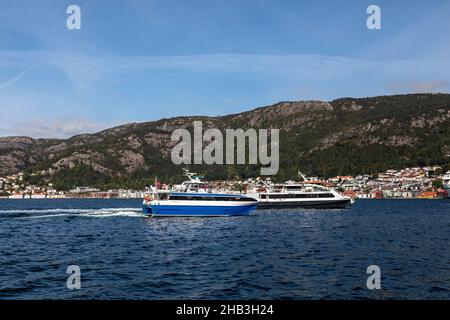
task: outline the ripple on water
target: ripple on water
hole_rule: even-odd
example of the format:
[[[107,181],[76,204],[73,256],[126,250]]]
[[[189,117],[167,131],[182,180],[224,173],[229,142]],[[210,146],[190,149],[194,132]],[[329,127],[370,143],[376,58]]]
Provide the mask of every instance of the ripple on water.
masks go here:
[[[329,299],[389,299],[450,298],[449,286],[450,274],[449,267],[448,233],[450,205],[448,201],[358,201],[351,210],[270,210],[258,211],[251,217],[147,219],[140,213],[141,202],[128,200],[8,201],[1,200],[0,207],[0,298],[133,299]],[[75,292],[66,289],[66,267],[73,264],[79,265],[82,273],[82,290]],[[379,265],[382,271],[382,291],[369,291],[366,287],[366,268],[372,264]]]

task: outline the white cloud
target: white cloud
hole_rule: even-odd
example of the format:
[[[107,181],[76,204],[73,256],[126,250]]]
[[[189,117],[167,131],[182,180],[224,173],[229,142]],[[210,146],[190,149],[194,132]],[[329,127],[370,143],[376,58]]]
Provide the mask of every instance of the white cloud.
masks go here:
[[[418,93],[425,93],[436,92],[450,88],[450,82],[445,80],[431,80],[427,81],[415,81],[397,82],[393,82],[388,84],[388,88],[395,91],[402,91]]]
[[[14,123],[11,127],[5,128],[0,128],[0,135],[5,136],[5,135],[12,136],[16,135],[23,136],[28,136],[36,138],[67,138],[75,135],[87,133],[93,133],[107,128],[111,126],[111,124],[103,124],[97,123],[84,119],[64,119],[60,118],[51,120],[37,119]]]
[[[219,54],[197,55],[163,56],[98,56],[76,53],[57,51],[0,51],[0,67],[33,67],[37,68],[48,67],[56,68],[65,74],[74,86],[81,88],[89,88],[97,81],[103,80],[115,73],[148,70],[184,70],[194,72],[251,73],[258,73],[263,75],[304,79],[327,79],[341,77],[354,74],[366,74],[368,78],[385,78],[385,82],[393,76],[402,76],[409,78],[412,74],[419,78],[433,72],[438,76],[450,68],[450,62],[446,59],[441,61],[433,60],[383,60],[321,55],[278,55],[256,54]]]
[[[0,83],[0,89],[4,88],[17,82],[21,80],[25,74],[25,72],[21,72],[21,73],[14,77],[15,78],[9,79],[9,80],[2,83]]]
[[[35,69],[41,72],[47,68],[53,68],[62,72],[75,87],[86,89],[91,87],[99,77],[105,73],[101,66],[102,60],[93,56],[68,52],[56,51],[0,51],[0,68],[9,68],[13,67],[31,70]]]
[[[311,83],[311,88],[315,88],[315,95],[326,95],[331,91],[342,90],[344,84],[351,93],[354,87],[365,81],[382,87],[388,84],[388,89],[414,91],[432,91],[449,88],[448,81],[450,66],[450,60],[384,60],[318,55],[278,55],[256,54],[220,54],[169,56],[101,56],[59,51],[0,51],[0,68],[16,68],[20,70],[27,70],[27,75],[35,71],[46,72],[45,68],[54,68],[65,74],[75,88],[95,89],[98,81],[111,81],[121,75],[136,72],[158,70],[180,70],[188,72],[223,73],[254,73],[261,77],[271,77],[274,83],[279,82],[286,88],[285,79],[289,79],[292,85],[306,85]],[[0,130],[0,135],[27,135],[35,137],[59,137],[63,138],[82,133],[94,132],[109,127],[110,125],[92,122],[84,119],[68,118],[61,118],[54,120],[41,119],[41,111],[45,107],[44,117],[48,115],[49,110],[60,110],[67,100],[61,99],[61,92],[47,91],[29,93],[31,90],[14,90],[15,86],[1,91],[0,99],[3,117]],[[18,81],[25,75],[21,73],[16,77],[0,84],[0,90]],[[12,119],[23,119],[23,116],[33,120],[9,125]],[[55,102],[58,97],[63,101]],[[80,110],[78,105],[74,110]],[[417,79],[413,82],[408,80]]]

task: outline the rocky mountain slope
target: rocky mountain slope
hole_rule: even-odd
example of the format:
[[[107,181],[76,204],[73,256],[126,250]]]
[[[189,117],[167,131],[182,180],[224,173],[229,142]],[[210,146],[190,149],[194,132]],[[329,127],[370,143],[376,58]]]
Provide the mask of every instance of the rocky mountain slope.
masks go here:
[[[278,179],[296,178],[296,170],[300,169],[310,174],[327,176],[343,174],[373,173],[390,168],[432,164],[448,165],[450,150],[450,94],[412,94],[357,99],[343,98],[329,102],[315,101],[283,102],[241,113],[217,117],[180,117],[149,122],[128,124],[93,134],[78,135],[65,140],[57,139],[34,139],[27,137],[0,137],[0,177],[22,171],[26,172],[26,178],[35,183],[54,182],[58,188],[66,189],[76,185],[90,185],[104,188],[123,187],[141,187],[155,176],[171,181],[181,178],[181,167],[173,165],[170,159],[172,130],[179,128],[191,128],[194,120],[202,120],[204,129],[215,127],[222,130],[226,128],[280,128],[280,167]],[[191,166],[191,168],[206,174],[210,178],[224,178],[236,176],[258,176],[259,166],[244,165],[204,166]]]

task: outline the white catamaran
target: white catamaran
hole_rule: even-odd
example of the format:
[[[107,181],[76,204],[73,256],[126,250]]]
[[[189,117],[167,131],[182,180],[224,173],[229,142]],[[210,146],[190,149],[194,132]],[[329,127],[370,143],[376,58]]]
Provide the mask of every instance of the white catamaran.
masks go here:
[[[352,198],[342,195],[330,188],[315,184],[309,183],[307,178],[299,171],[299,176],[302,178],[303,182],[289,182],[282,184],[265,184],[247,193],[247,195],[258,200],[258,209],[275,208],[349,208],[354,201]]]
[[[213,193],[211,188],[205,183],[200,180],[200,176],[185,170],[185,174],[189,179],[181,184],[174,186],[172,190],[153,190],[152,194],[145,197],[143,204],[143,212],[154,217],[193,216],[211,217],[212,216],[243,216],[248,215],[257,207],[257,200],[253,198],[240,194],[217,193]]]

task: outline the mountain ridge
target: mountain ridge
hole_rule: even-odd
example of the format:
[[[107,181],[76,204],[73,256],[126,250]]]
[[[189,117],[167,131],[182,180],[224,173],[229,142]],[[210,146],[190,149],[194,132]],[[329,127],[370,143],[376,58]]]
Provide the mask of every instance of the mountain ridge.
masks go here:
[[[438,164],[448,165],[446,154],[450,154],[450,94],[409,94],[360,98],[340,98],[329,102],[316,100],[300,101],[284,101],[238,113],[213,117],[209,116],[182,116],[138,123],[128,123],[90,134],[81,134],[65,139],[23,137],[19,136],[0,137],[0,176],[8,175],[23,171],[32,182],[39,183],[53,182],[58,188],[67,189],[79,185],[89,185],[103,188],[126,187],[142,187],[148,180],[156,175],[170,182],[181,179],[181,169],[170,162],[170,151],[175,143],[171,142],[171,134],[174,129],[185,128],[192,130],[192,121],[202,120],[204,130],[214,127],[219,129],[280,128],[280,170],[276,178],[283,179],[295,177],[296,170],[300,169],[309,174],[325,176],[340,174],[374,173],[392,167]],[[220,178],[258,176],[259,167],[252,165],[194,165],[190,169],[206,173],[207,178]]]

